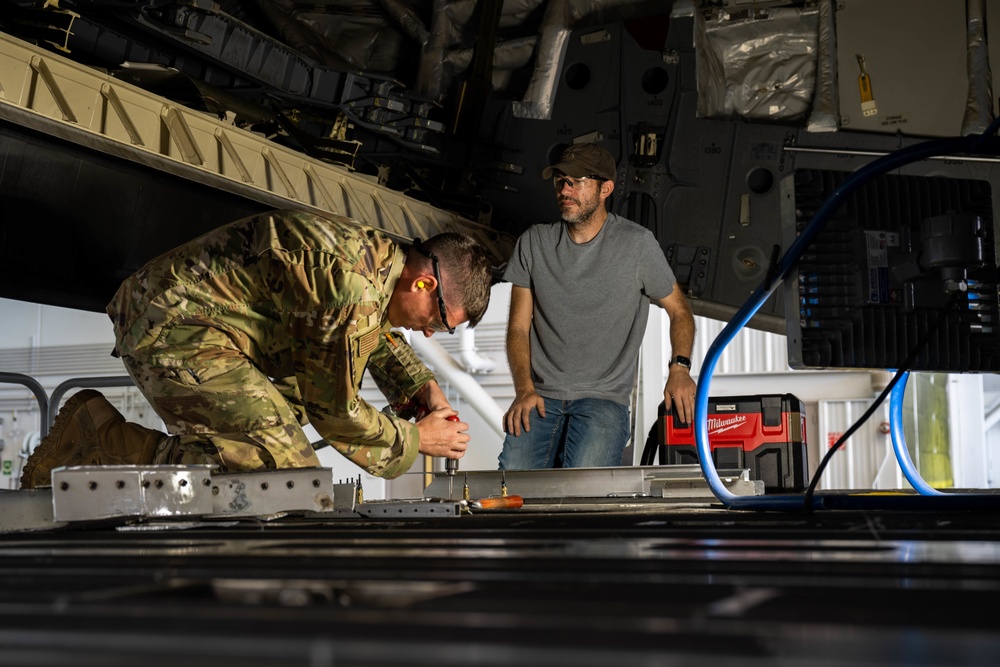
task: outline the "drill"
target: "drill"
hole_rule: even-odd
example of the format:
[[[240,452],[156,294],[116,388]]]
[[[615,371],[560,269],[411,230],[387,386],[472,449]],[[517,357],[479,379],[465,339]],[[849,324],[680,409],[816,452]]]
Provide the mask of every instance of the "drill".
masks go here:
[[[458,460],[454,459],[448,458],[445,465],[446,470],[446,474],[451,477],[455,475],[458,470]],[[447,418],[449,421],[458,422],[459,420],[458,415],[452,415]],[[451,479],[450,482],[454,482]]]
[[[413,398],[405,403],[397,404],[393,405],[393,410],[399,415],[405,418],[412,416],[419,420],[428,414],[428,409],[424,406],[417,403]],[[458,470],[458,460],[448,458],[445,465],[446,473],[452,479]],[[446,418],[450,421],[456,422],[460,421],[458,415],[453,415]],[[450,487],[453,487],[453,480],[450,480]]]

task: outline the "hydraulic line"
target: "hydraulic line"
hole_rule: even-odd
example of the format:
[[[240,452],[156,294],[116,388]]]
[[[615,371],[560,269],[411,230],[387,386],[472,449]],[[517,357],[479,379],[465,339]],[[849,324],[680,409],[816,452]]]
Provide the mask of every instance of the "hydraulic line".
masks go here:
[[[902,406],[909,373],[903,371],[898,382],[890,394],[890,430],[893,447],[897,460],[905,477],[916,490],[922,495],[945,495],[940,491],[933,488],[923,480],[912,461],[906,444],[902,426],[903,420]]]

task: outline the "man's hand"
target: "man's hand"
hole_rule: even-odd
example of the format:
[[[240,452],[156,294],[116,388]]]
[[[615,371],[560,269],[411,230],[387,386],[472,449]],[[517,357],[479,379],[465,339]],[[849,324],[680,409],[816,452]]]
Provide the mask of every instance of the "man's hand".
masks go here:
[[[664,391],[664,405],[669,415],[672,406],[676,408],[679,419],[683,422],[689,424],[693,422],[695,401],[697,386],[690,374],[688,369],[678,364],[673,364],[670,368],[667,382]]]
[[[515,436],[520,436],[522,428],[526,432],[530,432],[530,417],[532,409],[536,409],[541,417],[545,417],[544,399],[535,392],[530,392],[516,396],[510,407],[504,416],[503,421],[504,431]]]
[[[420,438],[419,452],[426,455],[454,459],[460,459],[465,455],[470,438],[467,432],[469,425],[461,421],[451,421],[448,417],[457,416],[456,412],[449,408],[441,408],[433,411],[416,423]]]

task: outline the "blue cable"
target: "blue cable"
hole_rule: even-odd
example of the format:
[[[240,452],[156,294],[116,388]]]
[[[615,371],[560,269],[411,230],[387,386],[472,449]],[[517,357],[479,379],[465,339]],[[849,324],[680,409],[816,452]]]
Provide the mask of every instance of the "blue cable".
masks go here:
[[[902,428],[903,418],[902,405],[909,373],[903,371],[898,382],[890,394],[890,416],[889,414],[891,438],[895,455],[905,477],[916,490],[922,495],[946,495],[927,484],[921,477],[913,463],[908,450]]]
[[[715,496],[726,508],[772,510],[807,510],[805,496],[796,494],[769,496],[738,496],[726,489],[714,466],[707,429],[708,404],[710,396],[711,378],[722,352],[735,336],[757,312],[771,294],[792,271],[800,258],[845,198],[871,179],[911,163],[939,155],[973,153],[1000,127],[1000,118],[996,118],[983,134],[966,137],[932,140],[892,152],[861,167],[836,189],[820,208],[779,262],[776,270],[770,273],[717,336],[707,352],[699,377],[695,403],[695,436],[700,465],[704,476]],[[813,496],[811,507],[823,507],[822,499]]]

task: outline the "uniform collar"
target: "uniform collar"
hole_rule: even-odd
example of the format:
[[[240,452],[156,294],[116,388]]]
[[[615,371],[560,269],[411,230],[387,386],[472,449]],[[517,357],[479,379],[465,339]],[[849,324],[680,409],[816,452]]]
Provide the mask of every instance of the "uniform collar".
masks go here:
[[[384,324],[387,320],[387,311],[389,302],[389,298],[395,289],[405,266],[407,253],[400,244],[396,244],[394,248],[393,255],[387,276],[384,282],[384,288],[383,292],[385,296],[380,305],[380,321]]]

